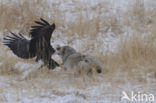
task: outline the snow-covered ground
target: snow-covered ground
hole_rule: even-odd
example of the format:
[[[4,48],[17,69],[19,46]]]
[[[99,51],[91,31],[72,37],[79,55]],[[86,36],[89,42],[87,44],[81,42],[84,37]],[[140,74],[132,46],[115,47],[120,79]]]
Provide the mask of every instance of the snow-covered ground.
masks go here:
[[[1,92],[0,97],[1,103],[59,103],[110,103],[125,103],[129,102],[127,100],[123,100],[121,99],[123,95],[121,91],[125,91],[129,94],[133,91],[145,93],[149,93],[155,95],[155,89],[150,87],[154,87],[156,85],[150,83],[145,85],[140,83],[132,84],[128,83],[128,81],[125,81],[125,83],[117,84],[119,83],[111,83],[113,82],[107,80],[107,76],[105,77],[100,77],[96,78],[98,81],[88,83],[86,85],[81,79],[83,78],[74,78],[70,77],[70,79],[67,74],[62,74],[57,72],[53,72],[55,73],[48,74],[49,76],[40,76],[38,75],[37,77],[22,81],[17,81],[15,77],[17,76],[0,76],[1,86],[0,90]],[[56,75],[54,76],[50,76],[51,75]],[[143,103],[147,103],[145,102],[140,102]],[[126,80],[126,75],[125,78]],[[154,103],[156,102],[151,102]]]
[[[150,93],[154,95],[155,95],[155,89],[151,88],[152,87],[156,85],[152,84],[146,84],[146,85],[138,83],[134,84],[131,84],[126,81],[125,82],[120,84],[116,83],[112,83],[112,82],[107,80],[107,76],[99,77],[95,79],[99,81],[91,82],[87,82],[87,84],[81,80],[83,78],[75,78],[69,77],[67,76],[69,75],[56,72],[52,72],[54,73],[48,73],[48,76],[43,75],[39,76],[39,74],[37,77],[22,81],[17,81],[15,77],[17,76],[0,76],[1,86],[0,90],[1,92],[0,97],[1,103],[59,103],[110,103],[125,103],[129,102],[127,100],[123,100],[121,99],[123,95],[121,91],[125,91],[129,94],[133,91],[145,93]],[[125,81],[128,77],[125,76]],[[56,75],[54,76],[49,76],[51,75]],[[145,102],[140,102],[143,103],[147,103]],[[154,103],[156,102],[151,102]]]
[[[130,101],[122,100],[122,96],[123,96],[122,92],[125,91],[130,95],[131,91],[150,94],[153,94],[155,97],[155,101],[150,103],[156,103],[156,78],[151,78],[152,73],[148,73],[144,78],[146,78],[146,83],[141,82],[137,80],[131,80],[131,77],[128,77],[126,72],[120,70],[116,71],[115,75],[111,75],[106,73],[101,75],[94,75],[95,80],[83,81],[82,77],[73,78],[75,77],[71,74],[66,73],[59,68],[55,69],[57,70],[52,71],[44,70],[40,70],[35,73],[33,73],[30,77],[25,80],[20,81],[19,79],[21,74],[12,72],[7,73],[1,73],[0,78],[0,103],[130,103]],[[105,35],[99,32],[94,40],[89,36],[85,36],[80,39],[78,34],[72,34],[75,36],[67,37],[59,31],[54,32],[53,37],[54,39],[51,44],[55,47],[58,45],[70,45],[78,51],[97,56],[99,53],[103,54],[106,52],[111,52],[115,53],[117,50],[119,42],[120,44],[120,39],[125,37],[133,32],[132,28],[124,27],[125,31],[124,29],[121,35],[116,36],[114,32],[109,28]],[[83,9],[88,8],[89,15],[89,19],[95,18],[97,11],[93,8],[101,5],[101,7],[105,6],[103,10],[106,10],[106,8],[112,8],[111,13],[118,16],[118,8],[123,12],[127,11],[127,7],[131,4],[133,0],[85,0],[87,1],[81,0],[77,1],[71,0],[66,0],[65,2],[60,0],[52,0],[48,3],[52,6],[55,4],[60,4],[59,8],[63,13],[66,22],[74,22],[77,18],[78,12],[72,12],[77,9]],[[24,61],[19,61],[12,66],[13,69],[20,69],[21,71],[28,68],[34,64],[23,62]],[[3,54],[7,54],[8,58],[16,58],[12,52],[8,51],[5,53],[6,48],[0,50],[0,58]],[[145,0],[145,5],[151,9],[151,5],[156,5],[156,2],[153,0]],[[101,19],[106,16],[110,16],[110,12],[105,14],[101,12]],[[0,61],[0,68],[3,66],[4,62],[1,58]],[[77,4],[80,4],[76,2],[83,2],[82,8]],[[0,33],[0,43],[3,37],[2,33]],[[145,75],[138,71],[133,71],[138,73],[138,75]],[[6,0],[0,0],[4,3],[10,3]],[[101,48],[96,50],[96,54],[93,50],[98,47]],[[145,100],[137,103],[147,103]],[[0,44],[1,48],[5,48],[3,47],[1,42]],[[50,12],[48,17],[51,17]],[[72,44],[67,41],[72,41]],[[105,3],[108,3],[106,7]],[[113,6],[109,5],[109,4],[113,4]],[[88,50],[88,45],[90,47]],[[41,69],[46,69],[45,67]]]

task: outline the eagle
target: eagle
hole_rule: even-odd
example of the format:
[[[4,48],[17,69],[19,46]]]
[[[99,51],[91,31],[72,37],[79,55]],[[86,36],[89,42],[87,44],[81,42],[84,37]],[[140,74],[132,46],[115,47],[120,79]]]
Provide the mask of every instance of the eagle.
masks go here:
[[[42,60],[43,64],[43,65],[48,67],[48,69],[53,69],[59,66],[59,64],[50,57],[55,53],[55,49],[51,46],[50,41],[52,34],[55,29],[55,24],[50,24],[45,20],[42,18],[41,17],[39,21],[35,21],[35,25],[31,27],[29,34],[30,34],[31,38],[30,40],[25,37],[20,33],[18,35],[12,32],[9,33],[12,35],[6,35],[8,36],[4,37],[4,42],[3,40],[4,45],[8,46],[13,53],[17,56],[23,59],[31,59],[35,57],[36,57],[36,62]]]

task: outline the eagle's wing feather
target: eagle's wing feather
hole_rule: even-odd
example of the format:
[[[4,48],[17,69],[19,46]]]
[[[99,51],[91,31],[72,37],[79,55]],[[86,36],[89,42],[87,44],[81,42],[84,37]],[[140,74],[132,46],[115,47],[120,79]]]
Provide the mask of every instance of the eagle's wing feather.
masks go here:
[[[13,35],[11,36],[7,36],[5,37],[3,42],[4,44],[5,45],[9,47],[15,55],[16,55],[21,58],[27,59],[35,57],[35,50],[34,52],[30,52],[29,50],[30,44],[30,40],[28,40],[21,34],[17,35],[11,32],[9,32]]]
[[[45,23],[45,24],[50,25],[47,21],[42,18],[39,19]]]
[[[37,21],[35,21],[35,23],[40,25],[45,26],[47,24]]]
[[[30,34],[32,38],[37,37],[43,35],[44,35],[42,31],[47,27],[50,27],[50,24],[45,20],[41,18],[39,19],[42,21],[35,21],[35,23],[39,25],[35,26],[31,26]]]

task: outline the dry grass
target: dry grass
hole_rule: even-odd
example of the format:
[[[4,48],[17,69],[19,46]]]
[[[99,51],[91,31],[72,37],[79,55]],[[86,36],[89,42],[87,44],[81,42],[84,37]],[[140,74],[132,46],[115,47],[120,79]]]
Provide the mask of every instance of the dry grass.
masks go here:
[[[89,8],[87,8],[82,2],[78,2],[74,1],[76,4],[76,9],[72,10],[69,10],[69,13],[73,13],[75,17],[76,14],[76,16],[75,21],[71,21],[66,19],[71,19],[67,16],[66,18],[64,11],[63,13],[59,8],[59,4],[57,3],[49,4],[49,6],[47,1],[33,0],[31,1],[23,0],[20,2],[11,1],[8,3],[3,3],[1,0],[0,9],[0,17],[1,15],[0,22],[1,20],[0,29],[2,31],[6,30],[7,31],[13,30],[17,30],[20,32],[28,33],[31,25],[33,24],[34,20],[38,20],[40,17],[44,18],[49,21],[54,22],[55,22],[57,26],[57,30],[62,32],[63,34],[67,36],[71,36],[75,34],[78,34],[81,38],[85,35],[89,35],[93,38],[97,36],[98,33],[102,33],[104,35],[111,27],[111,30],[117,34],[121,33],[120,29],[121,25],[119,21],[115,15],[114,14],[107,16],[105,16],[103,20],[102,18],[101,20],[100,15],[103,15],[103,10],[107,13],[112,12],[112,9],[107,5],[111,5],[107,2],[103,2],[104,5],[99,4],[94,7],[92,7],[91,12]],[[94,13],[94,16],[90,20],[89,13],[90,12]],[[59,3],[63,3],[65,2],[59,1]]]
[[[48,2],[46,1],[35,0],[31,1],[24,0],[20,2],[11,1],[7,4],[1,1],[0,6],[0,17],[1,15],[0,22],[1,20],[0,27],[1,31],[18,30],[21,32],[27,33],[32,25],[34,20],[39,19],[40,16],[48,20],[56,23],[57,27],[56,33],[58,31],[62,32],[65,36],[72,36],[73,34],[77,34],[81,37],[84,37],[84,35],[88,35],[92,39],[96,38],[97,34],[101,32],[104,36],[109,29],[117,35],[119,35],[123,32],[127,32],[120,29],[126,25],[134,30],[133,36],[129,37],[128,36],[123,38],[118,48],[118,52],[115,54],[110,54],[104,53],[102,57],[99,55],[104,64],[105,67],[114,70],[114,68],[120,67],[123,64],[130,68],[134,68],[131,66],[140,65],[147,63],[154,67],[155,65],[156,56],[155,37],[155,14],[150,10],[145,10],[144,3],[138,0],[132,4],[133,8],[129,8],[128,12],[127,12],[122,15],[118,14],[123,18],[123,22],[120,22],[120,18],[112,13],[112,8],[108,8],[110,4],[108,2],[104,2],[105,5],[98,4],[96,7],[92,7],[92,11],[97,14],[91,19],[89,19],[89,9],[84,6],[81,2],[75,2],[78,6],[76,10],[71,12],[77,13],[77,17],[76,21],[72,22],[69,21],[67,22],[63,12],[58,9],[58,4],[53,4],[52,7],[46,3]],[[103,12],[112,14],[103,18],[105,19],[101,19],[100,16]],[[2,56],[1,60],[6,63],[10,59]],[[141,33],[147,33],[144,38],[141,35]],[[3,68],[10,68],[9,63],[5,65],[7,65],[8,66]],[[15,64],[16,59],[13,58],[12,60]],[[146,28],[149,24],[151,28]],[[62,1],[58,3],[63,3]]]
[[[26,1],[22,1],[18,3],[14,1],[10,1],[8,5],[8,3],[6,4],[1,1],[0,8],[0,12],[1,20],[0,18],[1,24],[0,26],[1,30],[5,30],[5,29],[9,30],[16,29],[21,29],[19,30],[26,28],[26,31],[30,26],[31,24],[32,26],[33,21],[39,17],[43,17],[44,13],[43,11],[39,12],[39,9],[43,8],[45,7],[43,3],[41,3],[43,2],[38,0],[36,1],[30,1],[24,0]],[[42,7],[40,8],[38,9],[38,7]]]
[[[151,82],[147,85],[149,81],[146,79],[151,78],[156,79],[156,28],[156,13],[152,10],[146,10],[143,4],[140,0],[135,0],[139,2],[133,2],[126,13],[120,14],[120,10],[118,11],[118,15],[114,14],[109,2],[104,2],[103,4],[99,4],[94,7],[89,11],[90,9],[86,7],[83,3],[73,0],[77,8],[73,10],[68,11],[75,16],[75,21],[66,20],[70,18],[65,16],[65,13],[60,10],[59,7],[61,3],[64,3],[64,1],[60,1],[51,5],[47,5],[47,1],[37,0],[23,0],[19,2],[11,1],[7,4],[0,1],[0,31],[7,35],[10,30],[21,32],[25,34],[29,32],[30,27],[33,23],[34,20],[38,20],[41,16],[42,17],[51,22],[55,22],[57,26],[55,34],[59,34],[60,32],[66,37],[70,37],[78,34],[79,38],[77,39],[81,39],[88,35],[92,40],[87,39],[86,50],[92,50],[93,54],[98,54],[97,57],[102,61],[105,71],[101,76],[96,78],[97,82],[89,82],[90,86],[97,85],[101,85],[101,83],[108,84],[111,82],[111,85],[108,90],[100,90],[105,92],[103,97],[106,97],[105,94],[114,93],[120,84],[123,88],[123,85],[128,81],[132,84],[132,88],[135,85],[141,85],[145,88],[156,88],[152,86],[146,87],[155,83]],[[14,66],[17,62],[21,61],[27,63],[34,63],[34,60],[23,60],[13,55],[7,47],[0,43],[0,63],[2,62],[4,64],[0,65],[0,75],[4,77],[0,77],[0,81],[5,83],[7,80],[10,84],[10,88],[15,90],[15,93],[12,93],[12,95],[16,94],[18,102],[21,98],[21,90],[27,90],[24,96],[34,95],[40,97],[40,92],[45,92],[53,94],[58,96],[73,95],[77,95],[83,98],[89,98],[90,95],[76,92],[72,93],[71,91],[67,92],[59,91],[60,88],[64,88],[67,89],[71,87],[78,88],[84,90],[83,86],[82,81],[74,78],[72,76],[61,71],[53,70],[55,71],[50,71],[45,67],[44,67],[35,73],[33,73],[23,82],[14,83],[14,79],[19,78],[20,73],[16,71]],[[97,36],[100,32],[104,37],[110,30],[115,34],[114,37],[120,37],[120,42],[117,49],[116,53],[104,52],[100,52],[93,47],[96,47],[94,41]],[[3,86],[0,88],[0,92],[5,93],[8,87]],[[2,94],[0,97],[0,101],[5,102],[7,101],[5,96]],[[90,20],[89,13],[92,12],[96,15],[91,18]],[[100,18],[100,16],[107,13],[111,14]],[[100,47],[101,42],[96,41]],[[75,41],[73,40],[69,40],[70,42]],[[130,30],[125,28],[130,28],[131,32]],[[126,36],[122,34],[128,34]],[[46,97],[48,95],[42,95]]]

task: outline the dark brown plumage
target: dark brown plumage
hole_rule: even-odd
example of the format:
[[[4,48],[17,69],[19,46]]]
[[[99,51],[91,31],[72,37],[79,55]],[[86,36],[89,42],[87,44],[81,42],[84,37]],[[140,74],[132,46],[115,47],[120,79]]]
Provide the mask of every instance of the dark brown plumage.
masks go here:
[[[55,52],[54,48],[50,45],[50,39],[55,28],[55,24],[54,23],[50,25],[48,22],[41,18],[40,21],[36,21],[34,22],[38,25],[34,26],[32,26],[30,31],[31,39],[32,40],[28,40],[21,34],[17,35],[11,32],[12,36],[6,36],[4,39],[4,44],[8,46],[12,51],[14,54],[21,58],[26,59],[30,59],[36,57],[36,61],[42,60],[46,66],[50,69],[54,69],[56,67],[60,65],[52,59],[51,60],[51,55]]]

